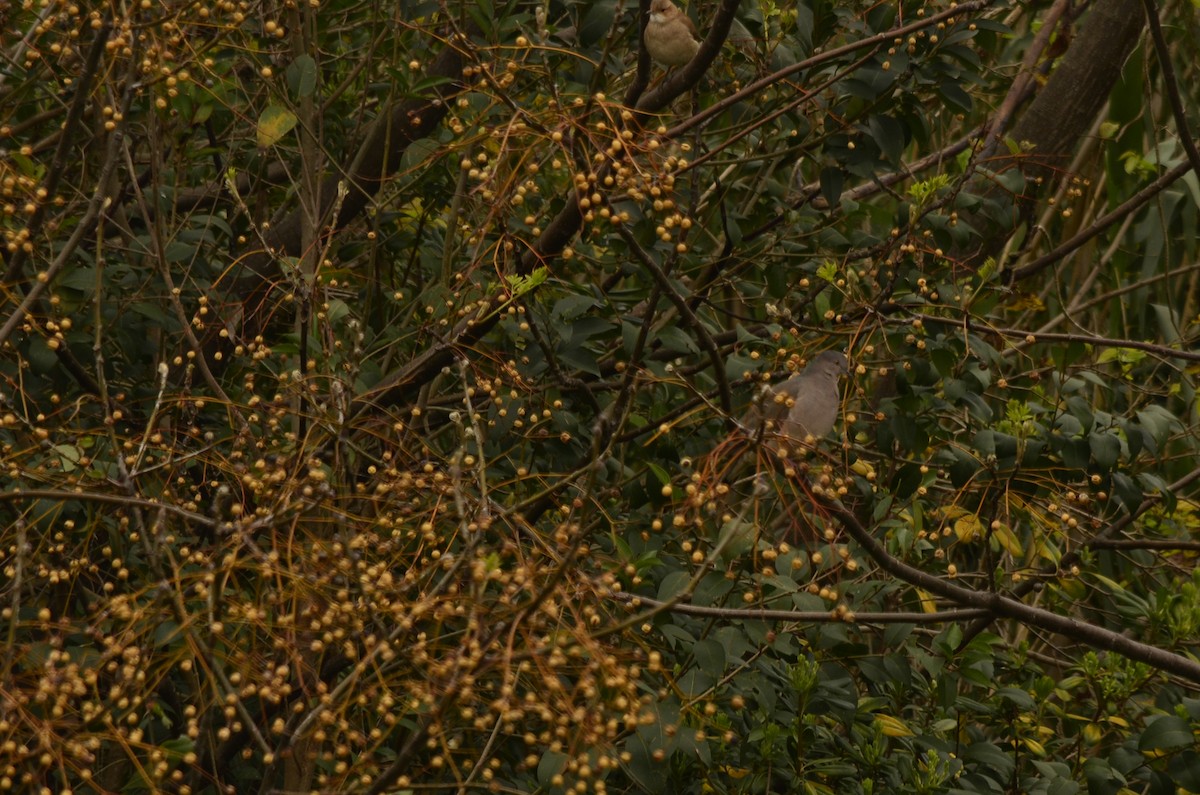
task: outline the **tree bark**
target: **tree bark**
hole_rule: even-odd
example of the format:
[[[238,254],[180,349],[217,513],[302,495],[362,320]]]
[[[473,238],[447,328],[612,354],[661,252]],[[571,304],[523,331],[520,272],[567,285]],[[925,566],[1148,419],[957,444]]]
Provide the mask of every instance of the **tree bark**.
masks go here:
[[[1006,137],[1019,145],[1015,154],[1000,146],[1001,154],[987,160],[986,166],[991,173],[1000,173],[1012,168],[1020,169],[1026,189],[1015,193],[994,182],[979,191],[985,199],[996,203],[986,219],[976,216],[970,220],[980,231],[979,247],[963,258],[972,269],[978,269],[986,258],[998,254],[1033,209],[1038,193],[1038,180],[1048,181],[1069,162],[1074,151],[1105,105],[1128,57],[1136,44],[1145,25],[1145,19],[1139,0],[1098,0],[1083,18],[1083,25],[1064,55]]]

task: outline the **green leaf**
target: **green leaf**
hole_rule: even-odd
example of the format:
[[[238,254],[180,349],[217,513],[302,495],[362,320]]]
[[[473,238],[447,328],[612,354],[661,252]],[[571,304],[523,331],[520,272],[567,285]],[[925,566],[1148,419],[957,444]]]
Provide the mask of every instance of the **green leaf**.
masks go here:
[[[314,93],[318,79],[318,69],[315,61],[309,54],[304,54],[293,60],[286,69],[286,77],[289,88],[295,98],[302,99],[310,96]]]
[[[1144,753],[1161,753],[1186,748],[1194,748],[1197,741],[1188,722],[1182,718],[1174,715],[1164,715],[1152,720],[1138,739],[1138,749]]]
[[[57,355],[42,336],[32,336],[29,341],[28,359],[36,372],[45,373],[55,368],[57,364]]]
[[[617,5],[616,0],[601,0],[588,4],[586,12],[582,21],[579,26],[579,41],[586,46],[594,45],[611,30],[616,15]]]
[[[720,677],[724,672],[726,663],[725,649],[718,641],[711,639],[702,639],[695,644],[692,651],[697,664],[702,672],[713,679]]]
[[[527,275],[512,274],[507,276],[508,286],[513,298],[519,298],[535,289],[547,280],[550,271],[544,266],[540,266]]]
[[[1123,472],[1114,472],[1112,476],[1113,491],[1118,501],[1126,508],[1132,510],[1139,506],[1143,497],[1142,492],[1135,481]]]
[[[540,785],[543,789],[549,791],[551,787],[551,780],[564,770],[569,759],[566,754],[555,751],[545,751],[539,761],[537,768],[537,778]]]
[[[167,310],[163,308],[161,304],[152,303],[152,301],[136,301],[138,302],[130,305],[130,311],[136,312],[141,316],[149,319],[164,328],[173,328],[175,323],[173,316],[168,315]]]
[[[192,125],[200,125],[205,123],[211,116],[215,108],[215,103],[210,102],[206,102],[196,106],[193,110],[191,120]]]
[[[576,346],[559,350],[555,353],[561,362],[583,372],[598,376],[600,372],[595,354],[582,346]]]
[[[1149,433],[1160,448],[1165,444],[1172,429],[1180,426],[1179,420],[1166,409],[1158,405],[1151,405],[1137,412],[1136,416],[1141,424]]]
[[[873,139],[891,165],[898,165],[901,161],[906,143],[905,128],[895,119],[882,114],[873,114],[870,118],[868,124]]]
[[[96,268],[89,266],[82,266],[71,269],[57,280],[57,285],[90,294],[96,286]]]
[[[820,173],[820,187],[821,195],[828,203],[831,208],[835,208],[839,205],[844,183],[844,172],[840,167],[831,166],[822,169]]]
[[[971,96],[958,85],[950,82],[944,82],[939,87],[940,92],[943,97],[954,109],[966,112],[971,110],[974,104]]]
[[[178,240],[172,240],[165,245],[164,250],[164,258],[167,263],[173,264],[186,263],[191,261],[197,255],[198,247]]]
[[[723,525],[719,542],[722,558],[727,561],[731,561],[748,552],[754,546],[757,536],[757,530],[754,524],[734,517]]]
[[[672,599],[683,591],[691,580],[687,572],[679,571],[671,573],[664,577],[657,594],[657,598],[664,601]]]
[[[572,294],[559,299],[554,305],[551,311],[553,316],[563,320],[572,320],[597,307],[601,304],[595,296],[583,294]]]
[[[1116,464],[1120,456],[1121,446],[1120,440],[1115,434],[1104,432],[1096,432],[1089,435],[1089,443],[1093,462],[1099,468],[1106,471],[1112,469]]]
[[[338,322],[350,314],[350,307],[346,302],[339,299],[329,300],[329,307],[326,313],[326,318],[329,323],[334,324]]]
[[[824,260],[817,270],[817,276],[826,282],[833,283],[837,277],[838,271],[838,267],[837,263],[831,260]]]
[[[695,354],[700,352],[699,347],[689,334],[677,326],[666,326],[653,334],[662,344],[664,351]]]
[[[1171,758],[1168,770],[1169,774],[1183,791],[1192,792],[1200,791],[1200,754],[1192,750],[1185,750]]]

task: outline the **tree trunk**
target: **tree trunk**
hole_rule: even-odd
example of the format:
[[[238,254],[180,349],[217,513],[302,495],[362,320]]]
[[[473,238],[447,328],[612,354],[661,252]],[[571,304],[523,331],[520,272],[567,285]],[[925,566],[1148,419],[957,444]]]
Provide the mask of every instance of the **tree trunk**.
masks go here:
[[[1014,153],[1001,145],[999,154],[984,163],[990,174],[1001,173],[1013,168],[1019,169],[1024,179],[1025,190],[1015,191],[994,182],[978,192],[999,206],[989,211],[987,218],[975,217],[970,220],[981,232],[979,248],[965,257],[967,264],[977,270],[986,258],[998,254],[1033,209],[1038,193],[1038,180],[1051,181],[1058,170],[1067,166],[1080,140],[1090,128],[1105,105],[1127,59],[1137,42],[1146,21],[1139,0],[1098,0],[1083,18],[1083,24],[1059,64],[1005,137],[1017,143],[1018,151]]]

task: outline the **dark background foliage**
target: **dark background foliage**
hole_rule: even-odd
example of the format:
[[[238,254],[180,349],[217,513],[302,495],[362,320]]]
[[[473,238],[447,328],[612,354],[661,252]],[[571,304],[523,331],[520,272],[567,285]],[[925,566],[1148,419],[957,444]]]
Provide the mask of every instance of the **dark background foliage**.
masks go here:
[[[708,37],[695,62],[664,75],[637,45],[647,2],[221,2],[212,6],[149,0],[138,5],[25,2],[0,10],[0,164],[5,312],[0,317],[2,652],[0,789],[21,792],[891,792],[1200,792],[1196,461],[1197,207],[1194,22],[1186,4],[1099,0],[1087,3],[699,2],[686,9]],[[849,353],[836,433],[803,450],[747,434],[739,420],[759,385],[784,377],[827,348]]]

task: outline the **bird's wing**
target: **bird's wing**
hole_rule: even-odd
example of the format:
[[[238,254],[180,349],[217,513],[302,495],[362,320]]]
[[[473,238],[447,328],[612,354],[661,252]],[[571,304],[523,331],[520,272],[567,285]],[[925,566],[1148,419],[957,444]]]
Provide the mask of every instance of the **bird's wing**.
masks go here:
[[[680,18],[691,35],[697,42],[702,41],[702,37],[700,36],[696,26],[692,19],[684,12],[680,9],[679,14],[679,18]]]

